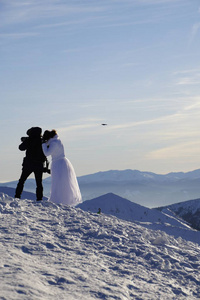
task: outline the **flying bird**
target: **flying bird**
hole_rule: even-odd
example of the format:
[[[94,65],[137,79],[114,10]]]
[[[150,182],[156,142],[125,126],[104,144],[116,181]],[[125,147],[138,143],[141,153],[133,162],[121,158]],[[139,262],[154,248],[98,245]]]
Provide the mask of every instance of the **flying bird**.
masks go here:
[[[108,125],[105,123],[100,124],[103,126],[104,126]]]

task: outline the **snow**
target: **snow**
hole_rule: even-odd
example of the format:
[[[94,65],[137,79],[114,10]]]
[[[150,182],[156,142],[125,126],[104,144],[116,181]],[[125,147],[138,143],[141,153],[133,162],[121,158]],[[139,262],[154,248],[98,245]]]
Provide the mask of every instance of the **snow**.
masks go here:
[[[86,211],[97,212],[99,207],[101,208],[102,212],[107,214],[112,215],[124,220],[133,222],[138,223],[144,226],[144,227],[156,230],[161,230],[178,238],[180,236],[189,241],[192,241],[200,244],[200,231],[191,228],[188,223],[176,216],[169,210],[165,210],[161,212],[156,209],[151,209],[132,202],[126,199],[120,197],[112,193],[107,194],[91,200],[85,201],[77,206]]]
[[[166,206],[157,208],[162,212],[163,212],[167,211],[169,213],[176,215],[176,216],[181,218],[188,222],[192,228],[194,228],[198,230],[200,230],[200,199],[195,199],[193,200],[185,201],[171,205]]]
[[[116,216],[121,219],[128,221],[132,221],[147,222],[154,223],[158,222],[162,224],[163,223],[170,223],[171,225],[186,228],[190,227],[184,221],[177,218],[174,215],[161,212],[155,209],[150,209],[141,205],[132,202],[126,199],[112,193],[109,193],[94,199],[89,200],[79,204],[78,207],[86,211],[97,212],[100,207],[103,213],[112,215]]]
[[[144,226],[155,226],[157,222],[152,221],[140,223],[126,221],[110,215],[87,212],[79,208],[72,208],[52,203],[48,201],[37,202],[33,200],[17,200],[2,193],[0,197],[0,209],[1,225],[0,236],[1,244],[0,253],[1,257],[0,266],[1,273],[0,288],[0,300],[7,300],[17,299],[50,300],[61,299],[70,300],[116,299],[114,300],[147,299],[197,299],[200,295],[200,263],[199,259],[200,249],[198,244],[184,239],[180,234],[177,238],[172,235],[160,230],[150,229]],[[160,225],[173,228],[178,234],[181,227],[163,223]],[[182,230],[190,230],[183,226]]]
[[[191,212],[189,213],[195,214],[199,209],[200,211],[200,199],[193,199],[195,200],[191,200],[178,203],[173,204],[168,206],[168,209],[172,209],[172,211],[178,212],[181,217],[182,215]]]

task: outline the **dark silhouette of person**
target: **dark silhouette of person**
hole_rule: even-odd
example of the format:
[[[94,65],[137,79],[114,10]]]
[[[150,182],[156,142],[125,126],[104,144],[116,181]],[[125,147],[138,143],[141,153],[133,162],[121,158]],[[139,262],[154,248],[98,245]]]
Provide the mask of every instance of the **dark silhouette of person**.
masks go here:
[[[28,137],[22,137],[21,139],[22,143],[19,146],[19,150],[24,151],[26,151],[26,154],[23,160],[22,167],[22,171],[21,176],[18,182],[15,193],[15,198],[21,198],[21,196],[24,186],[25,181],[29,177],[31,173],[34,173],[35,178],[36,182],[36,196],[38,201],[43,199],[43,192],[42,177],[44,169],[44,163],[46,159],[46,157],[43,152],[42,147],[42,135],[41,137],[42,129],[39,127],[33,127],[29,129],[28,129],[27,133]]]

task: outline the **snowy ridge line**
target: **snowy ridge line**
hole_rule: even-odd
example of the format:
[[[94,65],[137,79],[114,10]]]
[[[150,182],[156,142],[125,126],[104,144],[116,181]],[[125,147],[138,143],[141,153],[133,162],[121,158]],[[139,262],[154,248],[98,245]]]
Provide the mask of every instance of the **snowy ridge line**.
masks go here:
[[[17,200],[2,194],[0,200],[1,233],[0,238],[1,242],[0,287],[2,299],[18,299],[22,300],[33,299],[53,300],[58,299],[74,300],[81,299],[85,300],[104,299],[128,300],[133,299],[141,300],[152,299],[158,300],[177,299],[197,299],[200,295],[200,263],[199,258],[200,250],[198,245],[180,238],[175,238],[159,230],[151,230],[133,222],[128,222],[109,215],[86,212],[79,208],[71,208],[46,201],[38,203],[31,200]]]
[[[200,200],[199,198],[193,200],[181,202],[171,205],[160,207],[157,209],[159,210],[162,212],[163,212],[167,211],[173,213],[171,214],[176,214],[176,216],[186,220],[191,227],[200,231]]]
[[[112,193],[109,193],[104,195],[97,198],[91,200],[85,201],[77,206],[78,207],[86,211],[97,212],[100,207],[103,212],[109,215],[113,215],[121,219],[139,224],[145,227],[157,230],[161,230],[167,233],[176,237],[182,237],[187,240],[200,244],[200,231],[193,229],[189,226],[187,222],[178,217],[170,211],[166,210],[161,212],[156,209],[150,209],[148,208],[118,196]]]
[[[124,170],[115,170],[103,171],[78,177],[79,181],[82,182],[88,182],[95,181],[93,182],[106,181],[104,182],[111,181],[116,181],[120,182],[127,181],[157,181],[164,182],[168,181],[175,182],[179,180],[195,179],[199,179],[200,177],[200,169],[188,172],[173,172],[166,174],[158,174],[151,172],[140,171],[138,170],[126,169]]]

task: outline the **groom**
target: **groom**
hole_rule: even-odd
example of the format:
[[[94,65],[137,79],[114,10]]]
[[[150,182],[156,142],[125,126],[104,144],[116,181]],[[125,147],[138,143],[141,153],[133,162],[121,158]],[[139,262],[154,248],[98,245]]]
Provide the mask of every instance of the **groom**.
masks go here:
[[[34,173],[36,182],[36,193],[37,201],[38,201],[42,200],[43,196],[43,192],[42,177],[44,168],[44,163],[46,159],[46,157],[43,152],[42,149],[42,135],[41,137],[42,129],[39,127],[33,127],[29,129],[28,129],[27,133],[28,137],[22,137],[21,139],[22,143],[19,146],[19,150],[24,151],[26,151],[26,155],[23,160],[22,169],[22,173],[17,185],[15,193],[15,198],[21,198],[21,196],[24,186],[24,184],[26,180],[32,172]]]

